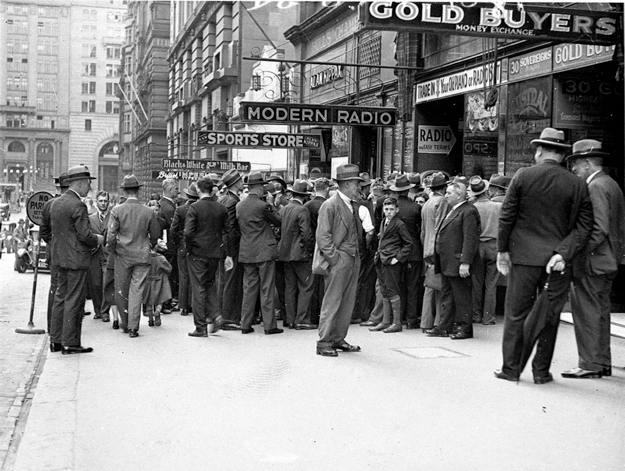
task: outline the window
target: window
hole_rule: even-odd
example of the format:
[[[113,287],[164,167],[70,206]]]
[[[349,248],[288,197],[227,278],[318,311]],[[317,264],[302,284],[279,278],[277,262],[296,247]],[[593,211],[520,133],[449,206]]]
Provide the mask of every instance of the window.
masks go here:
[[[110,113],[117,114],[119,113],[119,102],[117,101],[106,101],[106,113]]]
[[[82,56],[85,57],[90,57],[95,58],[96,56],[96,52],[97,48],[95,44],[83,44],[82,49]]]
[[[106,51],[106,58],[109,59],[119,59],[120,57],[121,47],[107,46]]]
[[[125,113],[124,115],[123,128],[123,132],[125,133],[129,133],[131,132],[130,117],[130,113]]]
[[[88,112],[88,101],[82,101],[81,104],[81,112]]]
[[[92,120],[90,119],[86,119],[85,122],[85,131],[91,131],[92,129]]]
[[[89,103],[89,112],[91,113],[95,113],[96,111],[96,101],[94,100],[90,100]]]
[[[106,64],[106,77],[115,77],[119,76],[119,69],[116,65],[112,64]]]
[[[109,96],[116,96],[118,84],[113,82],[107,82],[106,85],[106,95]]]
[[[96,82],[82,82],[82,93],[85,94],[95,94],[96,92]]]
[[[82,65],[83,67],[83,75],[94,76],[96,75],[96,63],[84,63],[84,61]]]

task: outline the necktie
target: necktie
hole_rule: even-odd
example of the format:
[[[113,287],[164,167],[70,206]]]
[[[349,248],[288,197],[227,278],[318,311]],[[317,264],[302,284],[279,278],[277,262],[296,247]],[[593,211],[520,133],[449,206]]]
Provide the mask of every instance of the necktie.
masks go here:
[[[100,213],[100,221],[103,222],[104,222],[105,216],[103,213]]]

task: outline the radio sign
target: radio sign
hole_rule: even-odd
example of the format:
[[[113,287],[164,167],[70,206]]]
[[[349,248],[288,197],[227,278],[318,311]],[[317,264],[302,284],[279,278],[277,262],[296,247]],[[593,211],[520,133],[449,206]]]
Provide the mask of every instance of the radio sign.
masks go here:
[[[321,136],[312,134],[262,133],[240,132],[209,131],[198,131],[198,145],[202,145],[210,147],[256,148],[298,148],[317,149],[321,147]]]
[[[449,126],[436,126],[418,125],[418,152],[434,154],[443,154],[448,155],[451,151],[456,141],[455,137]]]

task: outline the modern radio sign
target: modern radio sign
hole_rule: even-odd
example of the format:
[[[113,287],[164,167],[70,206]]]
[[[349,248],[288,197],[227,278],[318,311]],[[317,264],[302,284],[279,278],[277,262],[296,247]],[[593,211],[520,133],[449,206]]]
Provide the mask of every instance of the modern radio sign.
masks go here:
[[[481,3],[423,2],[404,1],[400,2],[375,1],[361,4],[360,19],[365,29],[390,30],[408,30],[487,37],[521,38],[547,41],[572,42],[587,44],[614,44],[618,39],[617,27],[621,13],[615,12],[594,11],[548,6],[538,6],[526,3],[514,2]]]

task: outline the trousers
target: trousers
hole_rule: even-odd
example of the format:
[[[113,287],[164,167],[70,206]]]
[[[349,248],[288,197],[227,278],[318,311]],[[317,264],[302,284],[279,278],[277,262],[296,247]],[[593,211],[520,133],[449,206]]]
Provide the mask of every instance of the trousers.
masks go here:
[[[150,264],[142,264],[130,265],[125,262],[122,257],[115,256],[115,297],[116,303],[121,319],[120,327],[130,329],[138,330],[141,316],[141,309],[143,298],[147,283],[147,279],[150,269]]]
[[[57,285],[52,312],[50,330],[50,339],[51,343],[61,343],[64,347],[81,346],[81,332],[84,309],[84,305],[86,297],[86,287],[87,269],[75,270],[57,266]]]
[[[241,315],[241,329],[247,329],[252,327],[256,302],[260,292],[260,300],[264,329],[269,330],[277,327],[276,318],[274,310],[275,268],[275,262],[272,260],[266,262],[242,264],[244,272],[243,283],[243,299]]]
[[[186,259],[192,287],[192,300],[193,318],[197,331],[206,331],[208,323],[212,322],[219,314],[218,293],[218,285],[216,277],[217,271],[219,267],[219,259],[206,259],[190,255]]]

